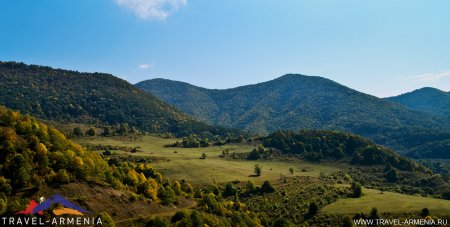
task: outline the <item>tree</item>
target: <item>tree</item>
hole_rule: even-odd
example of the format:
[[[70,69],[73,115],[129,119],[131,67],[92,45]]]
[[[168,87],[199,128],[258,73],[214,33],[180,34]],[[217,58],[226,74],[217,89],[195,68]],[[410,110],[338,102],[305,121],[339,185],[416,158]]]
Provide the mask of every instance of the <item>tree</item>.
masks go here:
[[[422,209],[420,214],[422,218],[424,218],[428,216],[429,216],[430,212],[428,208],[424,208]]]
[[[356,182],[352,182],[351,188],[353,197],[358,198],[362,196],[362,186],[358,183]]]
[[[90,128],[86,131],[86,135],[89,136],[95,136],[96,135],[96,131],[95,128],[92,127]]]
[[[309,204],[308,213],[308,214],[312,216],[316,215],[319,209],[319,205],[318,207],[317,203],[313,202]]]
[[[66,170],[65,169],[61,169],[57,172],[56,177],[56,181],[59,183],[68,183],[70,180],[70,178]]]
[[[261,192],[264,193],[271,193],[275,192],[275,188],[271,185],[269,181],[266,180],[266,182],[265,180],[261,187]]]
[[[236,190],[231,183],[227,183],[225,186],[225,188],[223,194],[224,197],[231,196],[237,195],[236,194],[237,191]]]
[[[4,213],[5,213],[6,209],[7,209],[7,204],[5,200],[1,198],[0,199],[0,215]]]
[[[73,135],[78,137],[82,137],[84,134],[81,128],[79,127],[75,127],[73,130]]]
[[[448,200],[450,200],[450,190],[448,190],[442,193],[442,198]]]
[[[254,149],[249,153],[249,155],[247,157],[248,160],[257,160],[261,158],[260,153],[258,150]]]
[[[13,158],[12,163],[11,170],[14,170],[13,187],[16,188],[20,188],[25,186],[29,184],[30,182],[30,178],[29,171],[31,168],[27,162],[27,160],[21,155],[23,154],[18,154]]]
[[[379,217],[377,208],[373,207],[372,207],[369,218],[372,219],[378,219],[381,217]]]
[[[256,186],[254,182],[255,181],[249,180],[246,185],[246,190],[249,192],[251,192],[255,190]]]
[[[294,167],[291,166],[289,169],[289,171],[291,174],[292,176],[294,172]]]
[[[346,227],[352,227],[354,226],[353,219],[349,216],[345,216],[343,220],[343,225],[341,226]]]
[[[385,175],[386,180],[389,182],[393,183],[397,182],[399,178],[398,175],[397,170],[392,168],[392,169],[388,171]]]
[[[262,166],[261,166],[257,164],[256,164],[254,168],[254,172],[256,176],[261,176],[262,172]]]

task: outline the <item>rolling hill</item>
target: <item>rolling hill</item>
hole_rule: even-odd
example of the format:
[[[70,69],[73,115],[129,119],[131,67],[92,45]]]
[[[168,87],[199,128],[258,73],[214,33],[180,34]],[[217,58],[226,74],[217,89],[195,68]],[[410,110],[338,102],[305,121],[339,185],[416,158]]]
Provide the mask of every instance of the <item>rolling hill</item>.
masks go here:
[[[257,84],[222,90],[205,89],[181,82],[162,79],[156,79],[139,82],[136,86],[157,96],[197,119],[213,124],[239,128],[265,134],[282,129],[287,130],[310,129],[326,129],[347,131],[361,135],[401,152],[406,152],[417,146],[411,143],[418,140],[425,142],[434,142],[442,137],[432,137],[424,139],[422,131],[432,129],[433,132],[439,132],[444,139],[450,138],[450,125],[449,121],[441,117],[415,111],[394,103],[356,91],[325,78],[293,74],[289,74],[274,80]]]
[[[0,104],[23,113],[32,115],[42,119],[68,123],[72,122],[105,125],[126,124],[144,131],[154,133],[172,133],[179,136],[193,133],[204,134],[224,134],[235,131],[223,129],[219,127],[212,127],[194,120],[152,95],[142,91],[125,81],[109,74],[99,73],[83,73],[34,65],[27,65],[22,63],[8,62],[0,62]]]
[[[160,184],[163,179],[159,172],[148,165],[141,164],[139,168],[134,164],[129,166],[126,162],[121,163],[117,162],[113,164],[107,161],[100,155],[92,151],[88,150],[66,138],[60,131],[28,115],[23,115],[0,106],[0,215],[10,216],[26,209],[31,199],[35,199],[44,195],[49,196],[55,193],[77,198],[76,202],[81,204],[96,215],[102,212],[114,213],[114,219],[123,219],[137,216],[142,212],[169,211],[170,207],[165,208],[159,204],[168,205],[165,201],[165,196],[157,192],[171,187]],[[123,198],[131,195],[137,193],[154,202],[154,206],[142,200],[135,199],[133,202]]]
[[[386,98],[386,100],[400,104],[414,110],[420,111],[436,115],[439,115],[450,118],[450,92],[445,92],[435,88],[426,87],[420,89],[397,96],[393,97]]]

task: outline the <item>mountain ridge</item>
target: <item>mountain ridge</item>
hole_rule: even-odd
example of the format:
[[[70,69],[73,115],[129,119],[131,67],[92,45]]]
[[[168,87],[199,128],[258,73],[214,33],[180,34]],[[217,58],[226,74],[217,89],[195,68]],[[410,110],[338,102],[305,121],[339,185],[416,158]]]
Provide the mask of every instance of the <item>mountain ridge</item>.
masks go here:
[[[207,125],[201,122],[193,120],[185,114],[151,94],[142,91],[126,81],[110,74],[100,73],[81,73],[76,71],[50,68],[46,66],[30,65],[14,62],[0,62],[0,104],[10,108],[42,119],[60,122],[70,122],[96,124],[126,124],[144,131],[154,133],[171,133],[179,136],[205,132],[212,134],[219,134],[233,131]]]
[[[450,92],[443,91],[436,88],[430,87],[424,87],[419,89],[396,96],[386,98],[386,100],[397,103],[404,106],[414,110],[436,115],[442,116],[450,118]]]
[[[256,84],[226,89],[206,89],[183,82],[162,79],[142,81],[134,85],[157,96],[195,118],[208,123],[237,128],[265,134],[278,130],[324,129],[345,131],[364,136],[398,151],[406,152],[409,148],[407,142],[398,143],[394,140],[402,139],[407,141],[418,136],[419,132],[423,129],[431,128],[440,131],[449,132],[450,124],[448,120],[438,116],[434,116],[407,108],[399,104],[360,92],[323,77],[309,76],[294,74],[287,74],[276,79]],[[401,138],[396,138],[402,131],[407,131],[407,136],[404,132]]]

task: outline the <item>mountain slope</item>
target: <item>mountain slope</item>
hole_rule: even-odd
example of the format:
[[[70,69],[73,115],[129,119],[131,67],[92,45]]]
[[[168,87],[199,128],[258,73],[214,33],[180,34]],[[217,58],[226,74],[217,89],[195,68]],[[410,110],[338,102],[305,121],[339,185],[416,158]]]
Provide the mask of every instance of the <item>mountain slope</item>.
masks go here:
[[[181,110],[196,118],[210,123],[240,128],[261,133],[266,133],[282,129],[289,130],[306,129],[327,129],[348,131],[371,138],[376,142],[387,145],[396,150],[405,151],[410,150],[409,141],[397,143],[397,139],[411,138],[417,135],[408,135],[394,140],[389,139],[405,128],[414,129],[407,131],[414,134],[422,129],[429,128],[446,131],[450,130],[450,123],[442,118],[411,110],[400,105],[356,91],[324,78],[292,74],[288,74],[272,81],[229,89],[221,90],[210,90],[179,82],[160,79],[151,80],[140,82],[136,86],[153,94],[172,104]]]
[[[397,103],[407,107],[414,110],[421,111],[432,114],[450,117],[450,93],[442,91],[438,89],[427,87],[419,89],[398,96],[386,98],[389,101]]]
[[[0,62],[0,104],[5,106],[40,118],[62,122],[92,123],[109,124],[126,124],[148,132],[161,133],[173,133],[177,135],[186,135],[192,133],[208,132],[213,134],[226,133],[223,129],[211,127],[193,120],[184,114],[152,95],[142,91],[125,81],[109,74],[97,73],[83,73],[20,63],[8,62]]]

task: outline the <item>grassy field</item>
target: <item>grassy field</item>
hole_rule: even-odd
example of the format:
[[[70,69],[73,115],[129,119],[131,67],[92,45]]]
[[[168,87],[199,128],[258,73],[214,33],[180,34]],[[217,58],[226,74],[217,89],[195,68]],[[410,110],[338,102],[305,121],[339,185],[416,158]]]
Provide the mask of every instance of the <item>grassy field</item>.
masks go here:
[[[431,214],[450,214],[450,201],[446,200],[437,199],[417,196],[413,196],[389,192],[385,192],[382,194],[379,190],[363,189],[364,195],[360,198],[356,198],[342,199],[323,208],[321,212],[335,214],[352,214],[362,212],[369,214],[372,207],[376,207],[379,213],[388,212],[395,214],[398,214],[412,212],[416,213],[421,211],[424,208],[428,208]]]
[[[294,176],[319,176],[321,172],[325,174],[329,174],[338,170],[338,168],[333,166],[312,164],[298,161],[288,163],[277,161],[257,161],[235,160],[229,160],[219,157],[224,149],[230,149],[230,153],[234,152],[238,153],[249,152],[255,147],[251,145],[234,145],[214,146],[203,148],[190,148],[166,147],[164,146],[173,143],[177,140],[170,139],[166,139],[150,136],[145,136],[138,139],[132,139],[120,137],[99,137],[78,139],[76,141],[82,144],[92,144],[113,145],[131,147],[139,147],[142,152],[132,153],[127,152],[127,154],[138,156],[147,156],[160,158],[162,161],[153,162],[152,165],[166,177],[176,180],[184,179],[195,184],[202,184],[216,182],[221,183],[235,180],[246,181],[251,179],[258,183],[268,180],[274,181],[280,179],[280,175],[290,175],[289,170],[290,165],[294,167]],[[255,163],[263,167],[262,176],[258,177],[253,177]],[[207,154],[207,159],[199,159],[202,153]],[[300,170],[306,167],[310,170],[307,172],[301,172]],[[112,152],[125,153],[124,151],[114,151]]]

